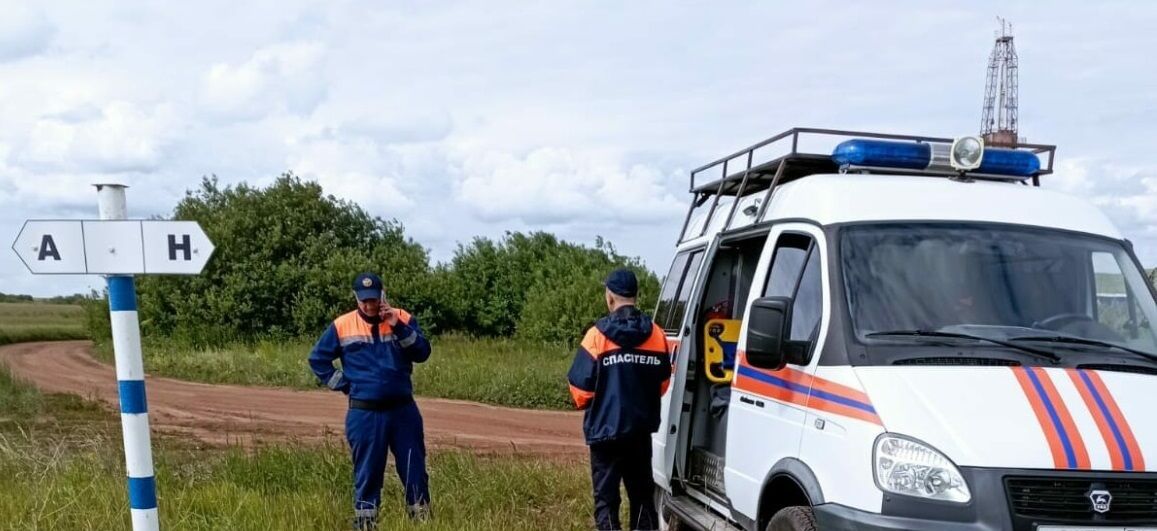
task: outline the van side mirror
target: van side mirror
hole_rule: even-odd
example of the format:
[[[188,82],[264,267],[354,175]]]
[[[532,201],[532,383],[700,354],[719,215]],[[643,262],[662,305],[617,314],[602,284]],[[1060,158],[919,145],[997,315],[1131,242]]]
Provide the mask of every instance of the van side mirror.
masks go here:
[[[790,329],[792,299],[787,297],[766,297],[755,300],[748,314],[748,325],[745,354],[747,362],[754,367],[778,371],[786,365],[787,336]]]

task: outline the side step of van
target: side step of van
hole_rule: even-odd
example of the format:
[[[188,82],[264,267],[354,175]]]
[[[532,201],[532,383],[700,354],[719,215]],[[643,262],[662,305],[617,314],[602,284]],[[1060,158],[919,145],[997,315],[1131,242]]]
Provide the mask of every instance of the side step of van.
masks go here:
[[[710,511],[693,499],[687,496],[677,496],[669,499],[667,508],[676,515],[683,524],[698,531],[742,531],[727,520]]]

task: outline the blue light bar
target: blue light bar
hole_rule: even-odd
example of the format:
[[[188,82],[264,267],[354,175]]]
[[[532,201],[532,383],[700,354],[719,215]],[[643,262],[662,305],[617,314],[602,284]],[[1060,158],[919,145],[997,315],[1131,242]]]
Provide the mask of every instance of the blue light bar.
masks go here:
[[[950,172],[951,166],[932,168],[932,144],[920,142],[905,142],[863,139],[852,139],[840,143],[833,151],[832,160],[841,167],[846,165],[872,167],[923,170],[933,169]],[[1040,159],[1033,153],[1021,150],[997,148],[985,148],[981,164],[973,173],[1027,178],[1038,174],[1040,170]]]
[[[978,173],[1030,177],[1039,173],[1041,163],[1039,158],[1034,153],[1014,149],[986,148],[980,165],[976,172]]]
[[[931,145],[924,143],[888,141],[877,140],[853,139],[841,143],[833,150],[832,159],[840,166],[848,165],[918,169],[926,169],[931,162]]]

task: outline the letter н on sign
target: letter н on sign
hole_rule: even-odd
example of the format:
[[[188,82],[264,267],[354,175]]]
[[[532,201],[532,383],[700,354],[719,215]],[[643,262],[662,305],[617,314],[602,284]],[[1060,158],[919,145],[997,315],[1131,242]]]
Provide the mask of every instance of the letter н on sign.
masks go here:
[[[215,248],[196,221],[141,221],[144,249],[145,274],[200,274]]]

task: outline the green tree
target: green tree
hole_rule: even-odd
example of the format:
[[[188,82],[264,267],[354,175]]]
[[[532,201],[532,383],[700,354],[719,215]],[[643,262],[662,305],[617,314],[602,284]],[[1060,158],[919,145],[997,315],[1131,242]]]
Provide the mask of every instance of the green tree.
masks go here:
[[[334,316],[351,308],[351,281],[360,270],[380,273],[391,300],[402,306],[428,299],[430,275],[427,251],[405,236],[401,224],[372,216],[356,204],[323,194],[321,186],[287,173],[262,190],[245,184],[222,188],[215,177],[204,179],[198,189],[189,191],[174,209],[173,218],[198,221],[217,248],[202,275],[142,277],[137,283],[142,325],[147,331],[166,334],[205,345],[229,340],[317,335]],[[423,323],[430,329],[435,323]]]
[[[536,340],[574,342],[584,329],[606,312],[603,296],[602,280],[614,267],[631,267],[640,278],[640,307],[649,313],[657,298],[658,278],[635,259],[629,259],[618,254],[611,245],[598,238],[593,248],[564,242],[549,233],[535,232],[530,234],[508,233],[498,242],[485,238],[475,238],[469,246],[460,245],[450,264],[441,273],[439,294],[444,302],[439,306],[446,310],[445,326],[476,335],[499,336],[515,335]]]

